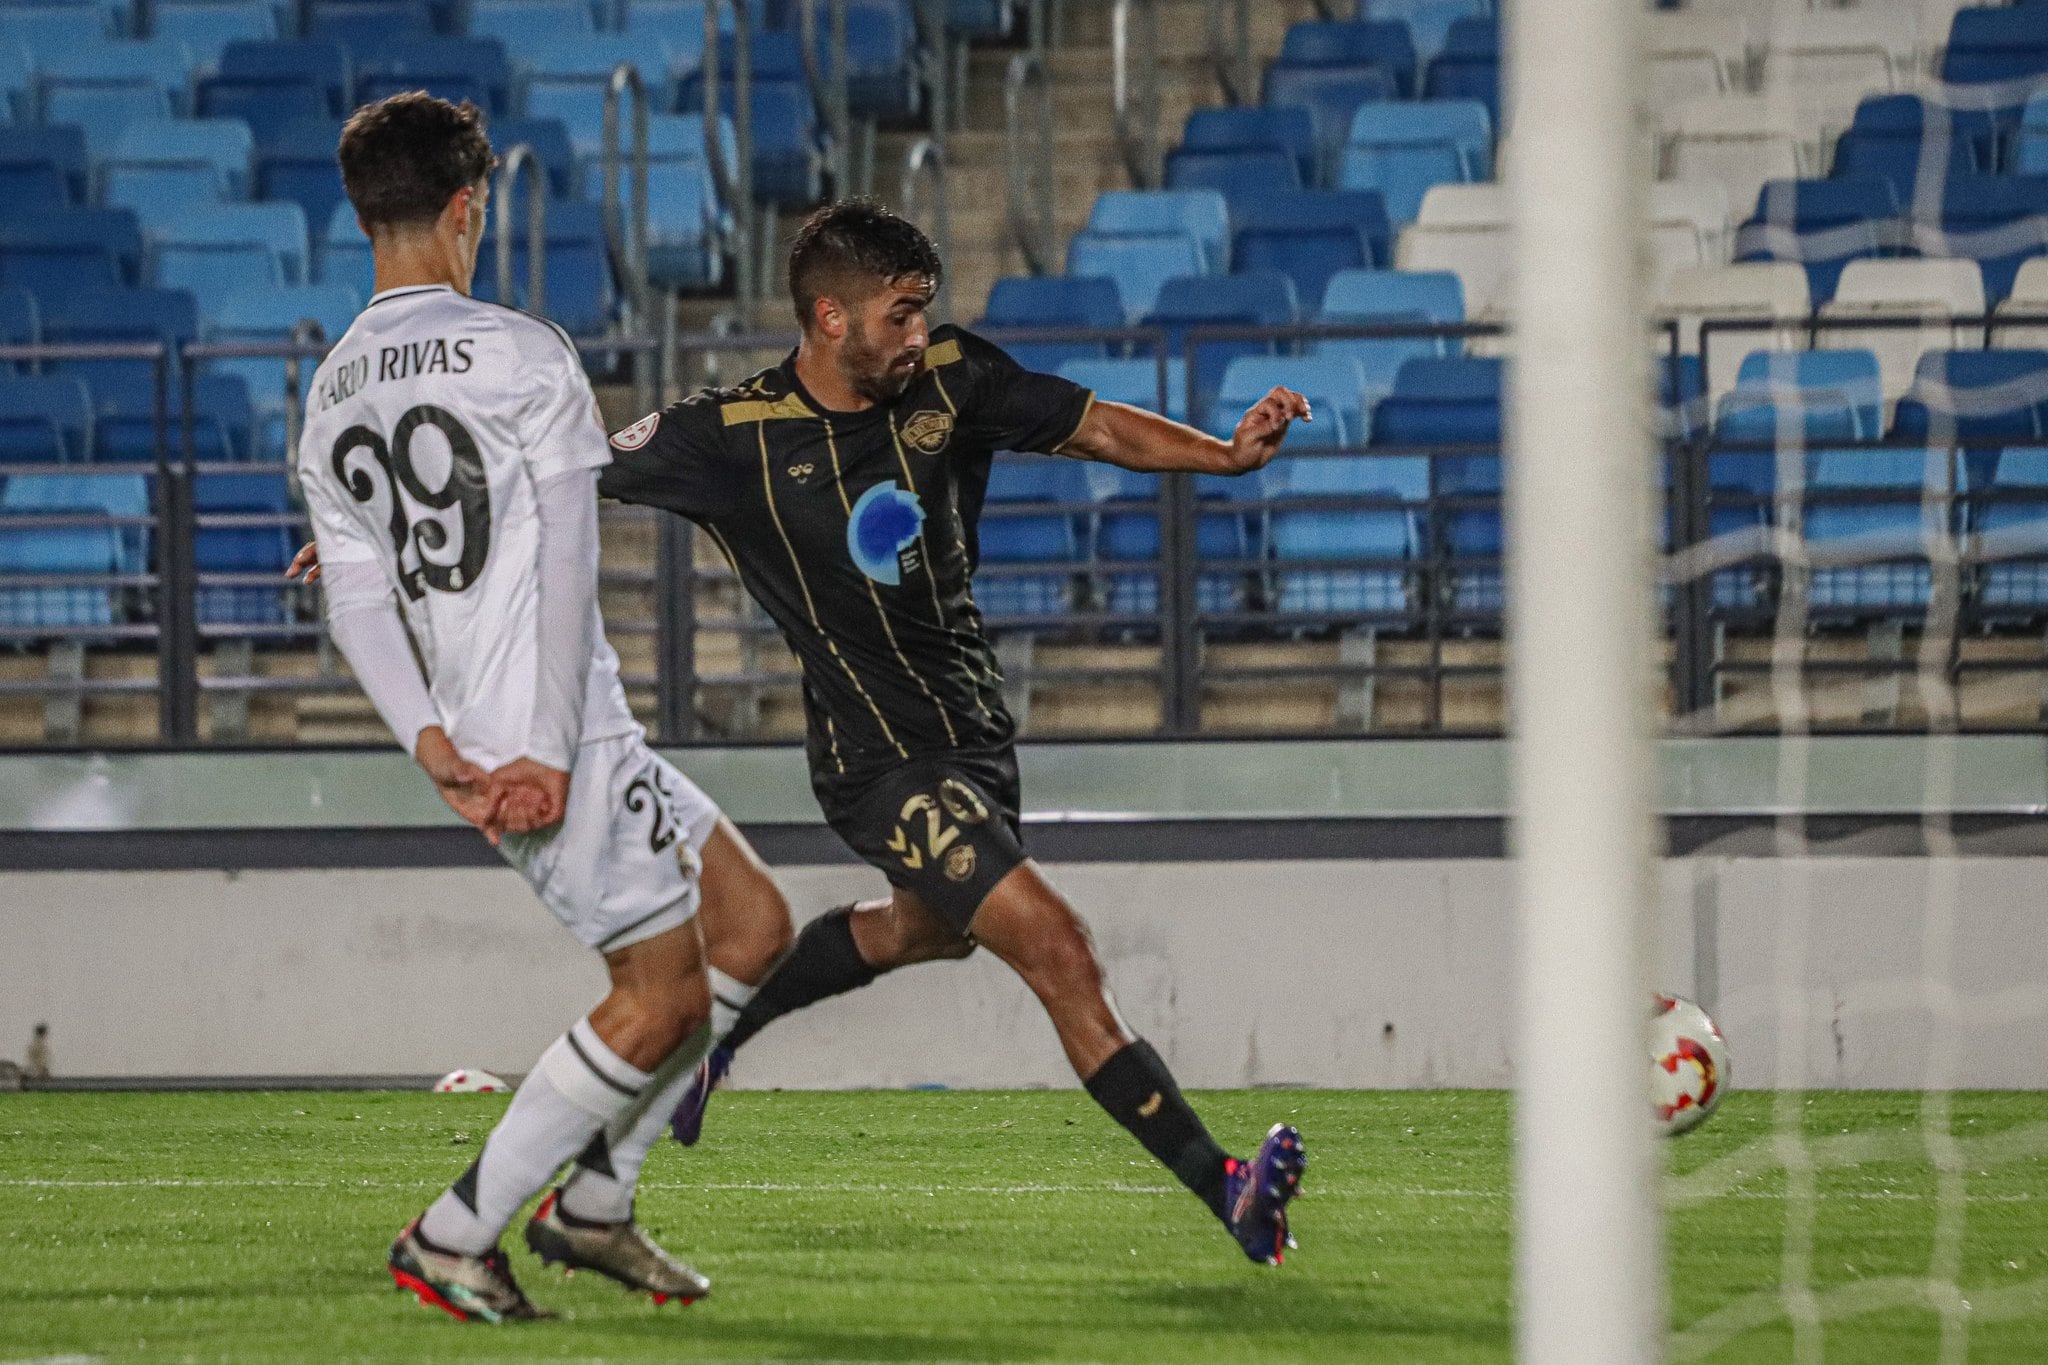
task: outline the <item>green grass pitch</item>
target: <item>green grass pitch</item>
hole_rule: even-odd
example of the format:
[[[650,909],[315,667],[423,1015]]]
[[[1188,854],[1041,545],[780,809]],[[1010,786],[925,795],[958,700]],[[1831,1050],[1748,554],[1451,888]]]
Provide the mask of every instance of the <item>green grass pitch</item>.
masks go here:
[[[650,1161],[639,1208],[643,1222],[717,1281],[711,1300],[662,1310],[590,1275],[564,1281],[507,1238],[527,1289],[562,1321],[502,1329],[460,1325],[393,1290],[381,1258],[394,1231],[468,1162],[504,1103],[496,1097],[375,1094],[0,1095],[0,1361],[67,1355],[170,1360],[482,1359],[1287,1361],[1492,1362],[1511,1357],[1508,1098],[1495,1092],[1257,1092],[1197,1095],[1210,1125],[1240,1150],[1281,1117],[1303,1127],[1312,1161],[1295,1221],[1301,1247],[1280,1270],[1251,1266],[1210,1219],[1079,1093],[725,1093],[713,1105],[704,1146],[687,1152],[666,1141]],[[1830,1092],[1806,1097],[1802,1144],[1775,1143],[1771,1095],[1738,1093],[1706,1128],[1671,1145],[1673,1359],[1748,1363],[1796,1358],[1780,1286],[1804,1286],[1821,1321],[1811,1361],[1935,1361],[1944,1324],[1973,1362],[2048,1360],[2048,1095],[1962,1093],[1949,1098],[1947,1172],[1930,1161],[1919,1096]]]

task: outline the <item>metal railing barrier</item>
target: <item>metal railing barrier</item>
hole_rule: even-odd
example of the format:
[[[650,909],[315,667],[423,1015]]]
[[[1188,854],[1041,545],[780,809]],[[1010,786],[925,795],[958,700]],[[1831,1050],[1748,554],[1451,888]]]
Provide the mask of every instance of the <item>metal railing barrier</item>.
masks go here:
[[[1237,106],[1257,103],[1259,63],[1251,41],[1251,0],[1207,0],[1205,22],[1210,63],[1228,104]]]
[[[1160,129],[1161,101],[1158,0],[1116,0],[1112,11],[1113,101],[1114,127],[1119,148],[1134,189],[1156,189],[1162,182]]]
[[[856,189],[851,170],[853,128],[850,110],[847,23],[847,0],[825,0],[829,8],[828,42],[821,54],[817,17],[818,0],[801,0],[799,20],[805,73],[815,104],[825,114],[830,142],[827,161],[834,196],[846,196]],[[859,188],[864,193],[872,188],[873,122],[864,121],[863,134],[867,159]]]
[[[1058,268],[1055,217],[1056,176],[1054,130],[1054,96],[1049,71],[1043,57],[1029,51],[1015,55],[1009,64],[1004,93],[1006,123],[1006,214],[1009,231],[1032,275],[1041,275]],[[1037,102],[1033,128],[1027,130],[1024,104],[1029,90],[1036,90]]]
[[[904,217],[927,226],[942,262],[952,259],[952,239],[948,189],[947,161],[941,143],[930,137],[916,141],[906,153],[899,186],[900,209]],[[944,322],[952,320],[950,279],[942,274],[935,309],[935,321]],[[921,183],[930,183],[930,204],[928,214],[920,190]]]
[[[524,171],[529,185],[527,197],[528,284],[523,306],[526,311],[541,313],[545,311],[548,182],[545,168],[533,145],[520,143],[503,154],[495,192],[498,208],[495,225],[496,255],[496,286],[499,300],[511,307],[515,304],[513,253],[514,192]]]
[[[634,64],[620,63],[613,71],[606,86],[602,130],[603,143],[602,184],[605,223],[612,258],[620,264],[626,296],[625,330],[640,331],[650,326],[649,277],[649,105],[645,82]],[[632,181],[630,210],[622,217],[620,174],[629,155]],[[633,105],[630,148],[625,145],[619,105],[630,91]]]
[[[708,0],[704,12],[706,57],[702,69],[703,113],[707,156],[718,192],[735,217],[733,240],[736,304],[745,312],[767,294],[771,270],[767,263],[767,244],[757,240],[757,224],[766,218],[755,198],[753,175],[754,144],[751,93],[751,19],[747,0]],[[722,114],[720,44],[721,13],[728,6],[732,15],[734,160],[738,164],[729,164],[718,124]]]

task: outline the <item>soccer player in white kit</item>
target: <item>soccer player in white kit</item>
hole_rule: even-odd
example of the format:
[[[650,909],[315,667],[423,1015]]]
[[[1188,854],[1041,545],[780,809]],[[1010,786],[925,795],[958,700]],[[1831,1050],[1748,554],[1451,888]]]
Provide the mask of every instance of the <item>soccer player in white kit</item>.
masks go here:
[[[314,374],[297,458],[334,638],[384,720],[456,812],[490,837],[566,927],[607,961],[611,993],[542,1054],[476,1162],[396,1239],[388,1261],[397,1284],[463,1320],[497,1321],[544,1316],[519,1289],[498,1239],[513,1216],[569,1162],[576,1168],[528,1222],[526,1242],[548,1262],[600,1271],[661,1301],[702,1297],[710,1282],[654,1244],[633,1220],[633,1190],[642,1165],[710,1042],[714,1013],[731,1015],[787,944],[779,934],[719,961],[751,961],[737,976],[710,971],[696,914],[705,897],[744,911],[733,922],[788,928],[787,906],[743,839],[699,788],[650,750],[627,704],[597,606],[597,474],[611,454],[594,395],[569,338],[542,318],[469,298],[493,159],[479,113],[414,91],[359,109],[344,128],[338,152],[346,190],[373,245],[377,293]]]

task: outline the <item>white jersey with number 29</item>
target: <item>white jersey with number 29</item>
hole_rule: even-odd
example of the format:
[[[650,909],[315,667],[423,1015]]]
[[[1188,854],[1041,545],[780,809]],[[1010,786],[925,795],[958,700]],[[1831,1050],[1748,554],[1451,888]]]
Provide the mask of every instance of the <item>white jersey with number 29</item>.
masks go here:
[[[385,291],[373,298],[313,375],[297,461],[322,563],[373,561],[382,568],[418,647],[440,722],[461,755],[489,771],[526,754],[533,728],[538,678],[537,484],[554,475],[609,463],[608,438],[590,385],[567,335],[543,319],[434,285]],[[599,620],[587,680],[581,744],[638,732]]]

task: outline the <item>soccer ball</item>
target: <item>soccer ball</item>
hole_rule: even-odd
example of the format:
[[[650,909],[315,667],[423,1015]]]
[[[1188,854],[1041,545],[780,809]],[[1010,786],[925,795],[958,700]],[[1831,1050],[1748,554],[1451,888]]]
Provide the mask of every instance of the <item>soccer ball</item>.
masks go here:
[[[1650,1038],[1655,1116],[1660,1129],[1670,1137],[1686,1133],[1702,1124],[1717,1106],[1730,1080],[1727,1046],[1715,1024],[1697,1004],[1674,996],[1654,996]]]
[[[491,1073],[478,1069],[460,1069],[443,1076],[432,1088],[435,1093],[509,1093],[513,1086]]]

